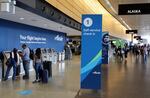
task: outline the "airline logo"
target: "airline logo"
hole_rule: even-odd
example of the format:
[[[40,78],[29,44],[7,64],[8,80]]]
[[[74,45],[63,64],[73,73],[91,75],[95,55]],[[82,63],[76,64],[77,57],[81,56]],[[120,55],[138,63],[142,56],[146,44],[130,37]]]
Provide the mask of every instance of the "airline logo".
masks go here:
[[[94,71],[93,74],[96,75],[100,75],[102,73],[100,72]]]
[[[63,41],[63,37],[58,35],[54,38],[54,40],[62,42]]]

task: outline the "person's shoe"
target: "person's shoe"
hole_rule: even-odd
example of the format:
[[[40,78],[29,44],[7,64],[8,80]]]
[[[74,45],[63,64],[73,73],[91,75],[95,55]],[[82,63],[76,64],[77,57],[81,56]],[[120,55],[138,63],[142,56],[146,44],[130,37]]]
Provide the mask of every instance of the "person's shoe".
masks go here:
[[[8,79],[5,78],[3,81],[7,81]]]
[[[16,79],[12,78],[13,81],[18,80],[16,78],[14,78]]]
[[[23,77],[23,80],[26,76],[27,75],[23,75],[22,79]]]
[[[24,75],[23,78],[24,79],[29,79],[29,76]]]
[[[41,79],[39,79],[38,82],[41,82]]]
[[[16,76],[17,79],[20,79],[20,76]]]
[[[37,83],[38,81],[39,80],[35,80],[31,83]]]

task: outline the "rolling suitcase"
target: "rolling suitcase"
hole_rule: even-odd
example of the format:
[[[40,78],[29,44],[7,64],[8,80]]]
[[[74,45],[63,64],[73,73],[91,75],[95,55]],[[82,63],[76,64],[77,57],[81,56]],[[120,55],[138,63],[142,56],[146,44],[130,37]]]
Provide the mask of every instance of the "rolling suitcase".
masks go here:
[[[44,69],[42,73],[42,83],[48,83],[48,71]]]
[[[43,63],[43,68],[47,70],[48,72],[48,77],[52,77],[52,62],[50,61],[46,61],[44,62]]]

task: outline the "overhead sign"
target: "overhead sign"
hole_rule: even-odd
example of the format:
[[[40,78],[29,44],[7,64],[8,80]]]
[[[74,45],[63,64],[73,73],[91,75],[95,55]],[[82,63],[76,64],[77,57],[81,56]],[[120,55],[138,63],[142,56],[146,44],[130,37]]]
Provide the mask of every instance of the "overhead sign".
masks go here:
[[[139,39],[141,39],[141,36],[134,36],[134,38],[138,40]]]
[[[82,15],[82,43],[81,65],[81,89],[92,89],[96,90],[101,88],[101,72],[102,54],[102,15]]]
[[[36,36],[28,35],[24,35],[20,34],[20,43],[23,44],[25,43],[30,44],[46,44],[47,40],[47,38],[46,37]]]
[[[66,42],[66,34],[61,32],[58,32],[50,30],[43,29],[35,27],[25,25],[4,20],[0,19],[0,51],[8,51],[13,49],[14,48],[21,49],[21,45],[24,43],[26,43],[31,49],[42,48],[52,48],[56,50],[54,51],[60,52],[64,50],[64,46]],[[10,40],[5,40],[8,39]]]
[[[126,34],[137,34],[139,32],[136,30],[126,30]]]
[[[120,4],[119,7],[118,11],[119,13],[117,14],[122,15],[139,15],[146,14],[150,14],[150,3],[143,3],[141,4]]]

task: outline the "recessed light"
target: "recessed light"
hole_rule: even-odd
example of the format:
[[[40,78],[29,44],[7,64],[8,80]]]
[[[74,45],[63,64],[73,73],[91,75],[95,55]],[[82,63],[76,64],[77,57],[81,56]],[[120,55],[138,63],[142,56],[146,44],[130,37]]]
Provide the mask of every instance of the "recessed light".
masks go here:
[[[24,20],[24,18],[22,17],[18,18],[21,20]]]
[[[46,27],[49,25],[45,24],[43,25]]]
[[[31,19],[31,21],[35,21],[34,22],[38,20],[36,19]]]

